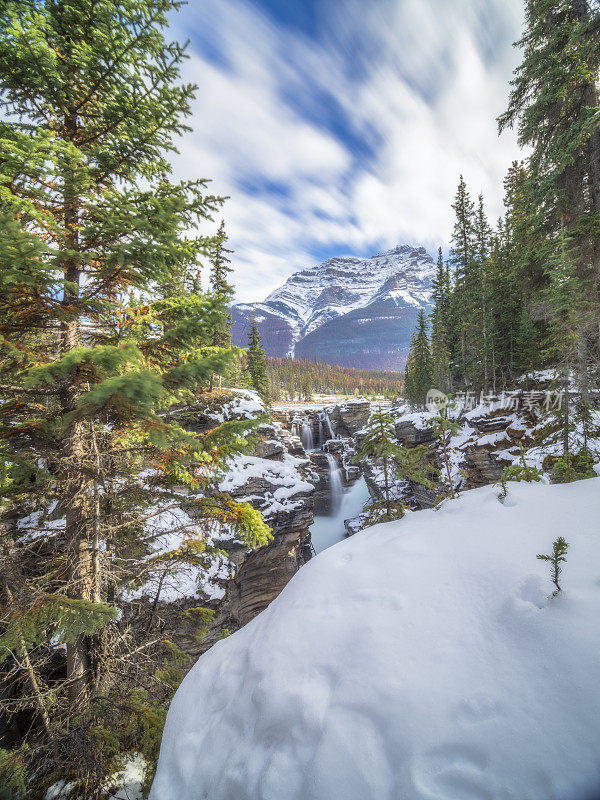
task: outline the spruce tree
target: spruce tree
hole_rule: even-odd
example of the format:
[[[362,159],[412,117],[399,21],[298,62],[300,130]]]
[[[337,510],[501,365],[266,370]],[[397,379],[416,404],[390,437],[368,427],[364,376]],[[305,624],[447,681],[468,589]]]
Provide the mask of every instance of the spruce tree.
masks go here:
[[[600,105],[598,79],[600,68],[600,6],[589,0],[527,0],[525,7],[525,30],[517,46],[522,50],[522,61],[515,73],[508,109],[499,119],[500,130],[510,126],[517,126],[520,143],[530,149],[526,186],[535,211],[531,221],[544,264],[550,264],[553,257],[559,257],[561,230],[571,239],[571,255],[579,279],[587,281],[591,299],[596,306],[595,321],[590,321],[580,333],[581,339],[591,337],[597,356],[599,320],[600,262],[600,117],[597,112]]]
[[[223,219],[218,230],[214,247],[214,251],[211,257],[210,280],[210,287],[213,294],[229,306],[233,297],[233,288],[229,281],[229,275],[233,271],[229,264],[231,263],[228,254],[233,252],[226,248],[227,236]],[[225,347],[231,344],[231,314],[227,311],[213,328],[212,343],[214,347]]]
[[[179,8],[178,0],[75,0],[5,1],[0,10],[0,89],[4,114],[0,127],[0,269],[3,291],[0,301],[0,431],[2,492],[14,516],[26,513],[32,545],[23,547],[17,531],[2,559],[0,592],[3,596],[2,661],[14,650],[21,656],[11,664],[13,685],[27,681],[21,708],[32,709],[40,724],[28,726],[40,778],[44,744],[61,736],[60,758],[78,760],[68,736],[83,737],[88,761],[70,765],[81,775],[99,761],[89,723],[70,724],[75,715],[93,714],[89,698],[103,698],[119,678],[121,692],[134,662],[116,661],[126,624],[114,605],[145,551],[144,527],[156,498],[147,488],[149,469],[168,495],[171,486],[188,484],[195,522],[186,550],[162,556],[198,562],[209,554],[203,532],[220,520],[233,527],[247,544],[266,542],[269,531],[253,509],[210,491],[227,455],[240,450],[247,424],[229,423],[203,435],[192,433],[170,415],[170,409],[192,402],[213,373],[221,374],[237,355],[234,348],[211,348],[210,332],[224,313],[224,298],[181,290],[183,279],[213,247],[211,239],[183,235],[220,208],[221,200],[207,193],[205,180],[170,182],[168,157],[185,125],[195,87],[178,83],[184,48],[164,38],[168,12]],[[55,653],[52,663],[52,688],[47,688],[49,653]]]
[[[474,268],[475,250],[475,209],[461,174],[454,202],[452,206],[455,214],[455,222],[452,237],[452,245],[450,253],[450,260],[454,273],[454,289],[452,297],[450,334],[452,348],[455,354],[455,379],[459,385],[469,386],[472,381],[472,362],[476,355],[471,344],[473,327],[476,323],[473,304],[478,283]]]
[[[434,387],[446,393],[450,391],[450,363],[449,336],[451,289],[448,269],[444,262],[441,246],[438,252],[436,275],[432,283],[432,298],[434,302],[434,307],[431,317],[431,343],[432,383]]]
[[[416,329],[411,339],[409,355],[405,372],[405,395],[412,405],[418,407],[424,407],[427,393],[432,386],[433,377],[431,353],[428,332],[428,325],[427,316],[422,308],[418,312]]]
[[[504,388],[519,375],[543,366],[542,345],[545,324],[544,316],[538,312],[534,320],[534,309],[540,306],[541,294],[548,280],[544,273],[548,246],[536,238],[533,228],[535,215],[527,183],[527,172],[523,164],[513,161],[504,182],[506,211],[492,238],[488,275],[491,338],[490,342],[493,386]]]
[[[457,422],[448,418],[446,410],[439,413],[435,418],[433,422],[433,433],[434,437],[439,438],[442,452],[442,460],[445,470],[448,490],[450,498],[455,498],[456,494],[452,473],[450,459],[450,445],[451,437],[460,431],[460,426]]]
[[[255,318],[253,316],[248,340],[247,363],[247,371],[249,375],[251,385],[258,393],[265,403],[269,403],[270,399],[269,394],[269,384],[267,370],[266,354],[262,346],[260,333],[259,333]]]
[[[232,319],[228,308],[233,298],[234,290],[228,279],[229,274],[233,271],[229,264],[231,263],[228,256],[232,251],[226,248],[227,237],[224,220],[222,220],[215,238],[214,248],[210,258],[210,289],[219,303],[223,304],[222,312],[216,319],[211,332],[211,343],[213,347],[223,348],[231,345],[231,329]],[[214,381],[214,374],[211,378],[209,389],[213,391]],[[230,371],[230,378],[237,373],[235,369]]]
[[[581,331],[585,329],[587,322],[593,318],[593,309],[585,282],[578,277],[576,265],[572,256],[570,237],[563,231],[558,238],[556,253],[553,257],[548,268],[550,284],[546,293],[553,310],[549,328],[546,353],[558,369],[559,381],[558,389],[561,393],[561,406],[558,410],[562,429],[563,454],[568,455],[570,448],[570,434],[573,426],[571,403],[571,382],[574,376],[579,386],[579,407],[587,417],[585,398],[587,394],[587,366],[585,358],[580,358],[581,338]]]
[[[566,562],[566,558],[569,545],[562,536],[556,539],[553,543],[552,554],[537,554],[538,559],[550,562],[551,566],[551,579],[556,588],[552,595],[556,596],[562,590],[559,581],[562,570],[561,564]]]
[[[481,350],[481,365],[479,371],[479,382],[484,390],[489,387],[490,375],[490,359],[491,321],[489,305],[489,279],[491,244],[491,230],[485,214],[483,195],[479,194],[478,204],[475,216],[475,251],[476,267],[479,276],[478,285],[478,303],[473,303],[478,312],[479,329],[474,338],[479,341]]]

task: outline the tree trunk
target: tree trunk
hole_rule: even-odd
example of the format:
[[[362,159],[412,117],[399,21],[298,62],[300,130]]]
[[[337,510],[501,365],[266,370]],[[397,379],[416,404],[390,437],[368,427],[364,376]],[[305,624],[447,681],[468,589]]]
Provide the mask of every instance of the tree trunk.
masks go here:
[[[63,473],[65,477],[64,494],[62,500],[65,510],[66,523],[65,528],[67,557],[66,588],[68,597],[75,599],[91,599],[91,556],[88,533],[90,482],[84,469],[85,449],[83,424],[79,421],[72,421],[65,433],[63,443]],[[74,165],[68,165],[65,170],[63,220],[66,243],[62,260],[64,278],[66,282],[62,303],[61,338],[61,355],[64,355],[80,345],[78,297],[81,277],[78,259],[73,254],[79,250],[78,224],[79,220],[79,201],[75,187]],[[90,659],[88,643],[85,636],[81,635],[73,642],[67,644],[67,681],[70,700],[76,706],[84,704],[87,696],[90,673]],[[75,410],[80,390],[76,370],[67,380],[61,392],[61,410],[64,415]],[[77,120],[75,114],[69,114],[64,121],[64,139],[72,142],[77,140]]]
[[[390,516],[390,489],[388,479],[388,474],[387,457],[384,457],[383,461],[384,469],[384,484],[385,488],[386,508],[386,514],[389,520]]]
[[[563,380],[564,401],[563,424],[563,445],[564,455],[569,455],[569,434],[570,412],[569,394],[570,372],[570,368],[568,364]]]

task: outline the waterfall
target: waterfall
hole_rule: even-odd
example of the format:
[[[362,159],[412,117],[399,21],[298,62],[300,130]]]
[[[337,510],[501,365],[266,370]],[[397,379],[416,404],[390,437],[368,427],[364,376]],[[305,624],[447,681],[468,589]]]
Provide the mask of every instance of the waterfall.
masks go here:
[[[313,450],[313,441],[312,426],[309,421],[305,420],[302,424],[301,438],[303,446],[306,451]]]
[[[325,431],[323,421],[320,417],[319,422],[318,434],[319,438],[318,445],[320,446],[326,441],[325,436]]]
[[[316,516],[311,529],[311,537],[314,549],[318,553],[347,537],[344,520],[354,518],[362,511],[365,504],[369,501],[370,497],[364,477],[361,476],[350,488],[344,491],[337,513],[331,516]]]
[[[329,434],[329,439],[333,439],[336,438],[334,434],[330,419],[326,411],[322,410],[320,418],[320,424],[323,423],[327,426]]]
[[[330,454],[326,454],[329,470],[330,491],[331,501],[331,514],[335,514],[338,510],[341,502],[343,491],[342,474],[334,457]]]

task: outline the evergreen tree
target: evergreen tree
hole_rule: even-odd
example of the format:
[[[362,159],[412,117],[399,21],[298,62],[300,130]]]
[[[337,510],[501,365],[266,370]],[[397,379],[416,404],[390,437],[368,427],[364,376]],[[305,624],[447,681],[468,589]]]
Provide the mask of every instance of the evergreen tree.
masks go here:
[[[15,516],[26,510],[38,545],[22,548],[17,536],[2,559],[3,626],[1,659],[11,671],[10,685],[27,684],[20,707],[37,715],[27,724],[36,762],[36,780],[44,780],[43,749],[62,737],[54,755],[70,762],[48,766],[67,778],[71,768],[82,778],[100,769],[98,706],[89,705],[118,688],[123,695],[127,676],[141,677],[134,660],[121,659],[126,623],[114,607],[121,591],[136,578],[134,566],[145,553],[144,524],[154,514],[147,486],[149,469],[165,489],[183,483],[195,490],[194,525],[186,548],[162,556],[200,563],[210,553],[204,533],[219,520],[231,525],[248,544],[265,543],[269,533],[258,513],[211,490],[226,457],[241,448],[247,424],[229,423],[203,436],[188,431],[170,416],[170,409],[193,401],[212,373],[221,374],[236,356],[235,348],[209,348],[211,331],[224,312],[224,298],[181,291],[182,282],[214,243],[204,237],[190,238],[183,234],[218,210],[222,200],[206,193],[206,181],[170,182],[167,156],[184,130],[194,87],[177,82],[184,48],[163,38],[169,12],[181,5],[175,0],[27,2],[7,0],[0,9],[0,89],[4,114],[0,123],[0,269],[3,291],[0,301],[0,453],[2,492]],[[21,655],[15,663],[5,661],[13,650]],[[86,741],[82,750],[71,744]]]
[[[488,389],[490,377],[490,354],[491,324],[489,304],[489,279],[491,244],[491,230],[485,214],[483,195],[479,194],[478,204],[475,216],[475,251],[476,267],[479,277],[479,302],[474,304],[478,312],[479,329],[475,338],[480,341],[481,353],[481,366],[478,377],[483,389]]]
[[[553,594],[555,595],[562,590],[559,581],[562,570],[561,564],[566,562],[566,557],[569,545],[562,536],[556,539],[553,544],[552,554],[537,554],[538,559],[550,562],[551,566],[551,578],[556,588]]]
[[[489,302],[491,322],[491,352],[493,385],[504,387],[518,375],[542,366],[541,351],[544,334],[544,320],[542,314],[537,314],[538,320],[534,319],[534,309],[539,306],[540,295],[546,282],[544,274],[543,248],[537,240],[532,229],[534,214],[527,186],[527,173],[522,163],[513,162],[504,181],[506,214],[500,221],[492,241],[489,265]]]
[[[428,332],[428,322],[424,310],[420,309],[418,313],[416,330],[412,337],[405,375],[405,395],[412,406],[423,407],[425,403],[427,393],[432,386],[433,377],[431,353]]]
[[[560,390],[562,394],[562,403],[559,411],[563,435],[563,453],[568,455],[570,448],[570,434],[572,427],[570,394],[572,376],[576,375],[580,391],[579,408],[584,409],[587,384],[587,364],[580,358],[581,332],[586,326],[586,322],[594,316],[585,283],[578,277],[575,263],[571,255],[571,241],[565,232],[561,232],[555,254],[548,269],[550,282],[547,294],[553,309],[553,314],[550,322],[546,353],[554,365],[558,367]]]
[[[442,452],[442,459],[444,466],[449,494],[450,498],[455,498],[456,494],[451,468],[450,459],[450,441],[452,436],[460,431],[460,425],[455,421],[448,418],[445,410],[434,419],[433,430],[433,435],[440,440]]]
[[[224,247],[227,239],[224,220],[222,220],[215,238],[214,249],[211,255],[210,282],[210,290],[223,306],[221,313],[215,320],[211,334],[211,343],[213,347],[223,348],[231,345],[231,329],[232,319],[228,307],[231,303],[234,293],[232,285],[228,281],[228,277],[232,270],[228,256],[232,251]],[[209,389],[213,391],[214,381],[214,374],[211,378]],[[236,373],[235,369],[229,371],[231,377]]]
[[[247,362],[247,369],[252,387],[257,391],[265,403],[269,403],[269,383],[268,379],[266,355],[261,342],[261,337],[254,317],[253,317],[248,341]]]
[[[434,471],[427,462],[427,448],[421,446],[409,449],[399,444],[395,433],[393,417],[379,407],[371,415],[366,427],[366,434],[354,461],[358,463],[368,460],[383,470],[383,491],[385,511],[381,521],[397,518],[403,514],[402,504],[392,498],[395,481],[407,479],[428,487],[432,485],[430,477]]]
[[[228,277],[232,270],[228,256],[232,251],[225,247],[227,239],[224,220],[222,220],[217,234],[213,253],[211,258],[210,287],[213,294],[224,301],[228,306],[231,302],[233,297],[233,287],[229,282]],[[231,342],[231,315],[227,311],[213,328],[212,341],[213,346],[220,347],[228,347]]]
[[[434,309],[431,315],[431,341],[432,383],[434,387],[448,393],[451,387],[450,382],[450,352],[448,344],[449,337],[451,288],[448,269],[444,262],[441,246],[438,252],[436,275],[432,283],[432,298],[434,302]]]
[[[472,328],[476,323],[476,316],[474,312],[474,301],[478,284],[474,268],[475,248],[475,216],[474,205],[469,195],[463,176],[461,174],[456,195],[452,207],[455,213],[455,222],[452,237],[452,245],[450,253],[450,260],[454,273],[454,288],[452,296],[451,317],[451,347],[456,356],[455,378],[459,384],[467,386],[472,382],[472,360],[478,356],[471,346]]]
[[[523,52],[522,61],[515,73],[508,109],[499,119],[500,129],[517,125],[520,143],[530,148],[526,186],[535,211],[531,219],[539,248],[546,264],[559,255],[561,230],[571,238],[571,255],[579,279],[587,281],[596,310],[594,323],[589,322],[580,334],[582,338],[591,337],[597,349],[598,344],[600,273],[600,121],[599,108],[600,32],[600,6],[589,0],[527,0],[525,7],[525,31],[517,45]]]

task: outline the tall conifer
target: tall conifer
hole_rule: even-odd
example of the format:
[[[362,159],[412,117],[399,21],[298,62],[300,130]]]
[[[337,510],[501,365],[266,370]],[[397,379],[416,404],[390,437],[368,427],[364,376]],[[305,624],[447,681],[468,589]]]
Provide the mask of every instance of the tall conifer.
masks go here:
[[[432,372],[432,383],[434,387],[445,392],[450,392],[450,363],[449,336],[451,292],[448,268],[444,263],[441,246],[438,252],[436,275],[432,283],[432,298],[434,302],[434,307],[431,317],[431,350]]]
[[[227,305],[231,303],[233,296],[233,288],[229,281],[229,276],[233,271],[230,265],[230,260],[228,256],[232,251],[226,247],[227,237],[224,220],[222,220],[217,233],[214,249],[211,259],[210,280],[210,288],[214,295]],[[213,346],[222,347],[228,346],[231,342],[231,314],[226,310],[213,329],[212,342]]]
[[[136,579],[132,565],[144,554],[144,528],[153,500],[145,487],[149,469],[164,488],[185,483],[195,493],[193,534],[185,551],[169,556],[198,562],[206,545],[196,526],[225,520],[249,543],[265,542],[269,531],[254,510],[209,492],[224,458],[241,447],[244,424],[226,424],[208,435],[193,434],[169,416],[170,408],[191,402],[212,373],[221,373],[236,355],[233,348],[208,348],[213,325],[224,314],[224,298],[182,290],[182,279],[214,245],[207,237],[183,235],[219,209],[222,200],[207,193],[205,180],[170,182],[168,156],[183,131],[195,87],[178,82],[184,48],[163,38],[169,12],[179,7],[177,0],[41,0],[37,2],[6,0],[0,8],[0,90],[4,114],[0,127],[0,271],[3,290],[0,300],[0,453],[2,490],[15,514],[26,514],[33,545],[23,546],[17,534],[6,547],[1,567],[3,605],[2,662],[13,650],[22,656],[12,667],[29,682],[22,708],[33,707],[41,726],[30,726],[39,777],[43,738],[62,737],[61,758],[78,758],[67,737],[83,736],[87,761],[72,765],[82,775],[99,761],[90,729],[69,725],[74,714],[94,713],[89,702],[107,695],[118,676],[124,692],[126,662],[111,670],[125,624],[115,607],[124,579]],[[53,662],[52,690],[45,683],[50,640],[67,651]]]
[[[455,222],[452,237],[452,245],[450,253],[450,259],[454,274],[454,286],[451,309],[451,327],[452,343],[456,356],[456,378],[459,385],[470,385],[472,377],[472,362],[474,354],[470,345],[472,327],[475,323],[473,312],[474,281],[473,268],[475,253],[475,216],[474,205],[469,195],[463,176],[461,174],[456,195],[452,207],[455,213]]]
[[[416,330],[412,337],[407,365],[405,372],[405,395],[411,404],[418,407],[424,407],[427,393],[432,386],[433,379],[431,353],[428,332],[428,322],[424,310],[420,309],[418,313]]]
[[[264,401],[268,403],[270,399],[269,394],[269,385],[267,369],[266,355],[261,341],[261,337],[254,316],[252,319],[248,342],[247,361],[247,370],[249,374],[252,387],[256,390]]]
[[[538,248],[542,249],[545,265],[559,256],[561,231],[569,237],[571,256],[579,277],[593,287],[593,298],[598,310],[600,286],[600,117],[597,110],[600,106],[598,77],[600,69],[600,6],[589,0],[527,0],[525,7],[525,31],[517,45],[522,51],[522,61],[515,73],[508,109],[499,119],[500,129],[510,126],[517,126],[520,143],[532,149],[528,161],[527,188],[537,212],[533,218]],[[597,347],[600,316],[597,309],[594,325],[588,324],[581,336],[592,336]]]

